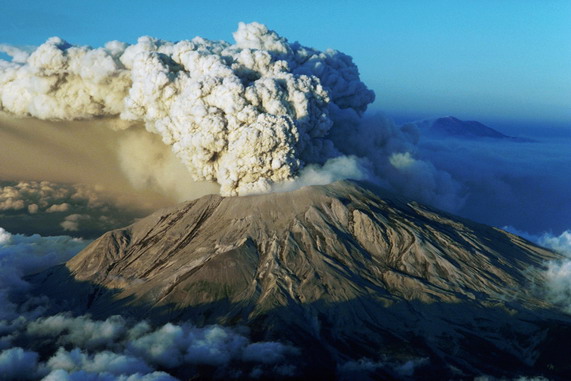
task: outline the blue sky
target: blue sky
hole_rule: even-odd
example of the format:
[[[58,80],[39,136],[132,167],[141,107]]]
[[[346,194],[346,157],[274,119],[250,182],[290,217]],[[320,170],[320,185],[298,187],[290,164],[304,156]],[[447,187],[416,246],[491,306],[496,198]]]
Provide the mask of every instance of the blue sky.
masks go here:
[[[56,34],[72,43],[99,46],[112,39],[134,42],[138,36],[147,35],[170,40],[189,39],[197,35],[212,39],[232,40],[232,34],[239,21],[259,21],[291,40],[320,49],[334,48],[352,56],[360,69],[363,80],[377,93],[377,99],[373,108],[403,120],[452,114],[463,119],[475,119],[487,122],[522,122],[571,127],[571,1],[525,1],[486,1],[311,1],[157,1],[86,1],[54,0],[49,2],[0,0],[0,42],[18,45],[38,45]]]

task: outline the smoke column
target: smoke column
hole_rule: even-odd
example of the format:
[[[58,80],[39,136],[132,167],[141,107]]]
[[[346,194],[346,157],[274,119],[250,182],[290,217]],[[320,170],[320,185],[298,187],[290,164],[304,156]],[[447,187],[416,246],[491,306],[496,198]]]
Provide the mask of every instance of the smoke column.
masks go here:
[[[234,35],[235,44],[219,41],[209,41],[199,37],[174,43],[143,36],[133,46],[113,40],[101,48],[74,46],[55,36],[30,53],[2,45],[2,50],[14,57],[12,62],[0,61],[0,110],[20,116],[30,116],[42,119],[70,120],[114,116],[129,121],[143,121],[148,131],[158,134],[185,166],[194,181],[218,181],[223,195],[234,195],[269,191],[272,185],[295,178],[304,166],[311,163],[322,164],[328,159],[342,155],[330,138],[332,130],[343,124],[356,123],[374,98],[374,94],[360,81],[358,70],[349,56],[334,50],[320,51],[293,43],[258,23],[240,24]]]

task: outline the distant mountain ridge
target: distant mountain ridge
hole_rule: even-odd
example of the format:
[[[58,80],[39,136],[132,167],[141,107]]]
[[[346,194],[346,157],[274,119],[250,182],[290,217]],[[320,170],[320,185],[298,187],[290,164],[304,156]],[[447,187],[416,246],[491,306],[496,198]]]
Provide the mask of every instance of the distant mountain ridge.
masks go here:
[[[477,138],[508,139],[514,141],[532,141],[527,139],[509,136],[502,133],[477,121],[464,121],[451,116],[437,118],[413,123],[419,127],[421,131],[431,136],[463,138],[472,139]]]
[[[229,198],[211,195],[157,212],[128,227],[106,233],[61,268],[39,275],[36,281],[42,289],[65,288],[91,312],[117,313],[135,307],[141,315],[169,320],[188,319],[196,324],[248,325],[257,339],[288,341],[301,350],[300,368],[304,377],[310,374],[324,379],[337,378],[344,362],[365,358],[377,361],[423,361],[413,377],[420,379],[463,379],[483,375],[505,376],[545,374],[555,379],[571,376],[571,367],[566,358],[553,364],[552,354],[571,338],[571,319],[554,311],[541,297],[528,291],[544,269],[544,263],[560,256],[503,231],[448,215],[391,194],[370,184],[343,180],[326,186],[309,186],[293,192]],[[379,366],[371,370],[375,379],[408,378]],[[65,271],[82,285],[92,284],[85,292],[62,278]],[[105,292],[115,293],[113,302],[104,301]]]

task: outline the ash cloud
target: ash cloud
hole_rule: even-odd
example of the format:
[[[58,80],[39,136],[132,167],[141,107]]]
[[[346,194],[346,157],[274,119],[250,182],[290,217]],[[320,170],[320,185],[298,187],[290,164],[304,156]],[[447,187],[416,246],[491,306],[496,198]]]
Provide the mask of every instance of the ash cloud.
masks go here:
[[[73,120],[107,116],[120,116],[123,120],[144,121],[147,130],[160,135],[186,167],[195,181],[218,181],[223,194],[230,195],[267,191],[271,184],[293,178],[306,162],[319,162],[335,153],[327,136],[334,123],[348,115],[358,117],[374,99],[374,95],[359,79],[358,71],[350,57],[334,50],[320,51],[291,42],[258,23],[240,24],[234,35],[235,44],[198,38],[174,43],[143,36],[134,46],[113,41],[100,48],[74,46],[57,37],[49,39],[26,58],[20,57],[2,66],[0,73],[0,109],[18,115],[47,119]]]
[[[539,237],[538,242],[541,246],[547,247],[552,249],[565,255],[566,256],[571,258],[571,230],[566,230],[558,236],[549,233],[545,233]]]
[[[219,193],[219,185],[209,182],[196,182],[191,179],[188,172],[184,166],[160,139],[157,135],[151,134],[139,128],[124,132],[117,142],[117,155],[120,168],[129,182],[138,192],[151,191],[172,197],[177,201],[182,201],[195,198],[204,194]]]
[[[0,110],[15,115],[68,121],[87,118],[93,125],[102,118],[119,130],[113,152],[119,162],[115,165],[134,188],[153,190],[181,200],[202,195],[189,190],[203,189],[202,194],[219,191],[224,195],[260,193],[337,179],[341,177],[367,178],[413,199],[496,226],[515,224],[528,231],[562,230],[571,202],[568,196],[569,182],[545,175],[543,164],[554,165],[552,174],[566,169],[542,156],[543,144],[509,141],[494,144],[489,141],[465,142],[422,136],[416,125],[399,126],[382,116],[364,114],[375,95],[360,80],[358,69],[349,56],[334,50],[319,51],[288,40],[259,23],[241,24],[234,34],[234,43],[196,38],[175,43],[143,36],[133,45],[113,41],[100,48],[74,46],[58,38],[52,38],[35,50],[25,51],[4,46],[3,50],[15,56],[11,62],[3,61],[0,70]],[[343,172],[331,168],[331,159],[357,163],[352,170]],[[550,214],[556,227],[540,228],[535,221],[547,219]],[[538,203],[535,195],[544,193],[555,202]],[[524,157],[523,163],[514,154]]]
[[[120,121],[116,119],[99,119],[80,121],[47,121],[30,118],[16,118],[0,113],[0,160],[3,164],[0,168],[0,180],[19,182],[23,180],[30,181],[48,181],[53,183],[80,184],[92,187],[94,191],[106,193],[104,197],[108,198],[111,193],[117,195],[118,207],[127,204],[150,210],[170,205],[174,202],[195,198],[206,194],[218,192],[218,188],[212,183],[199,183],[193,182],[184,166],[161,140],[158,135],[148,133],[142,125],[133,125],[126,129],[118,125]]]
[[[125,131],[116,150],[123,174],[136,189],[150,189],[175,196],[179,200],[189,198],[188,189],[201,188],[227,195],[260,193],[344,178],[367,178],[405,195],[450,211],[458,210],[465,202],[465,189],[453,176],[418,156],[419,131],[410,125],[401,127],[381,116],[364,114],[375,95],[360,80],[357,67],[349,56],[334,50],[319,51],[288,40],[259,23],[240,24],[234,35],[235,44],[222,41],[210,41],[199,37],[174,43],[143,36],[133,45],[113,41],[100,48],[74,46],[58,38],[52,38],[29,54],[4,64],[0,70],[0,110],[16,115],[45,119],[68,120],[106,118],[123,121],[116,129],[128,128],[130,124],[143,124],[150,135],[132,127]],[[342,161],[349,164],[352,168],[340,169]],[[213,181],[220,187],[205,186]]]

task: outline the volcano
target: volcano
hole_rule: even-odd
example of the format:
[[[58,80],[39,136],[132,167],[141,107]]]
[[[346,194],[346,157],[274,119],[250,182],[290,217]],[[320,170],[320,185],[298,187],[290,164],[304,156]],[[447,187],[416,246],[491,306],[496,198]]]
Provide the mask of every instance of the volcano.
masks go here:
[[[298,377],[343,378],[371,377],[375,379],[471,379],[477,376],[543,376],[561,380],[571,376],[571,366],[559,350],[570,338],[570,318],[545,301],[534,285],[540,283],[547,261],[560,259],[559,255],[499,229],[462,219],[405,199],[365,182],[342,181],[327,185],[305,187],[292,192],[235,197],[207,196],[156,212],[130,226],[104,234],[66,264],[36,276],[36,284],[44,290],[57,288],[62,300],[71,300],[96,316],[115,313],[131,314],[161,321],[189,320],[198,325],[216,324],[248,326],[255,338],[286,341],[300,350]]]

